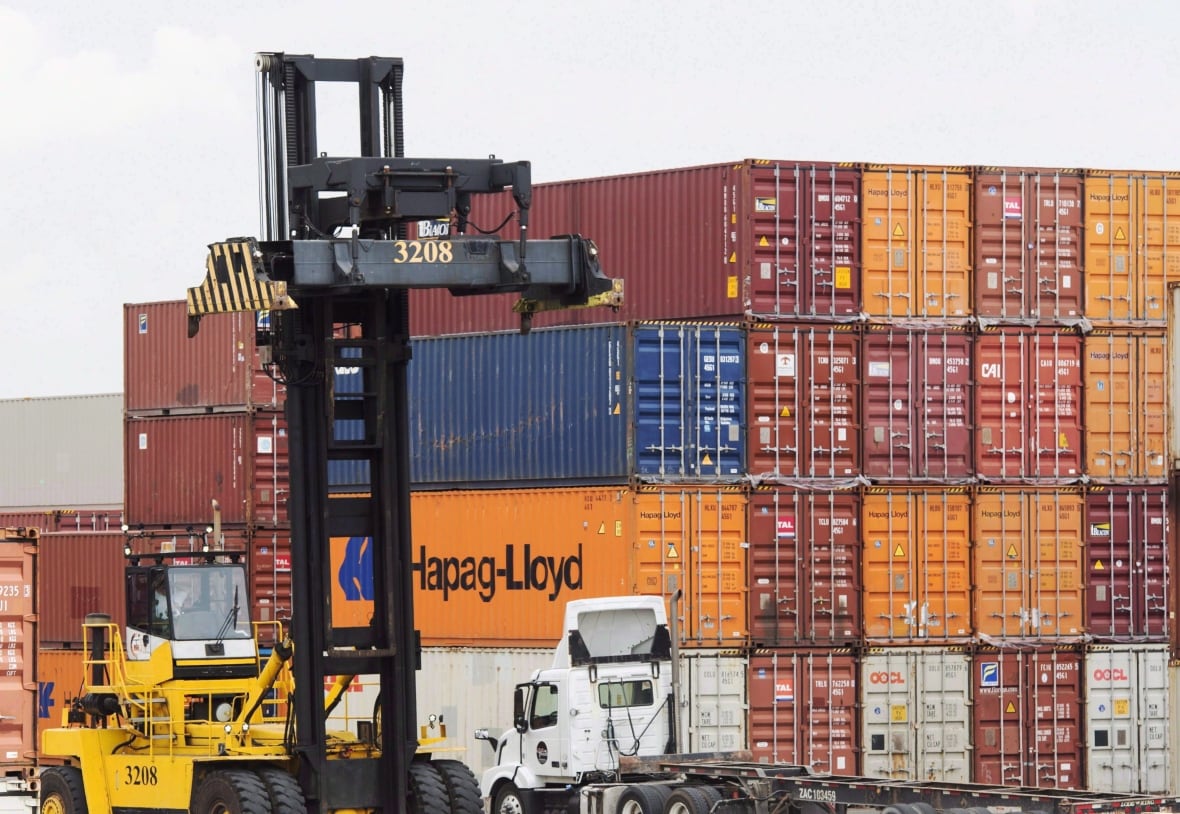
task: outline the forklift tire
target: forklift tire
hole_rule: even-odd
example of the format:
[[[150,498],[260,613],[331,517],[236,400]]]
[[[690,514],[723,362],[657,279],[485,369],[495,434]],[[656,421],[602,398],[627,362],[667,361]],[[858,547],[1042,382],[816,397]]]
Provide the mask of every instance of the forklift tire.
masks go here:
[[[495,796],[491,814],[527,814],[518,788],[512,782],[507,782],[500,787]]]
[[[686,785],[678,788],[671,792],[664,806],[664,814],[709,814],[713,804],[720,799],[720,793],[714,788],[702,786]]]
[[[272,814],[306,814],[306,804],[301,787],[297,779],[288,772],[276,766],[264,766],[258,768],[257,772],[267,790],[271,806]]]
[[[201,779],[193,795],[191,814],[270,814],[271,806],[267,789],[260,777],[251,771],[240,769],[225,769],[211,772]]]
[[[45,814],[87,814],[88,809],[85,797],[81,771],[71,765],[44,769],[40,775],[40,809]]]
[[[414,761],[409,766],[409,788],[411,799],[410,814],[449,814],[448,793],[442,776],[429,761]]]
[[[432,761],[432,764],[441,776],[447,788],[451,814],[483,814],[483,807],[478,783],[471,769],[465,764],[457,760],[442,759]]]
[[[618,814],[663,814],[666,802],[671,793],[671,789],[667,786],[655,784],[643,784],[630,787],[623,792],[618,801]]]

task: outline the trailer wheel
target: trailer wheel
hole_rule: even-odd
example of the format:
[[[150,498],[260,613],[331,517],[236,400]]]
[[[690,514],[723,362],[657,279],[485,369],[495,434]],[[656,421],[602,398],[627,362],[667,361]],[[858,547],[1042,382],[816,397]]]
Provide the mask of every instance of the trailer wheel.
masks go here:
[[[500,787],[496,793],[491,814],[527,814],[518,788],[511,782],[507,782]]]
[[[85,796],[81,770],[71,766],[46,768],[40,775],[40,806],[42,814],[87,814],[88,810]]]
[[[297,779],[287,771],[274,766],[264,766],[257,769],[257,773],[262,780],[267,790],[273,814],[306,814],[306,804],[301,787]]]
[[[688,785],[673,790],[666,801],[664,808],[664,814],[708,814],[714,803],[721,799],[720,793],[711,787]]]
[[[228,769],[211,772],[199,781],[193,796],[192,814],[271,814],[271,806],[268,791],[261,778],[252,772],[241,769]]]
[[[483,809],[478,782],[470,768],[465,764],[456,760],[443,759],[431,761],[433,766],[441,776],[447,788],[451,814],[483,814]]]
[[[667,786],[654,784],[644,784],[628,787],[619,798],[618,807],[619,814],[663,814],[666,802],[671,793],[671,789]]]
[[[449,814],[450,810],[446,786],[441,775],[429,761],[415,761],[409,765],[409,789],[411,797],[411,806],[410,810],[412,814]]]

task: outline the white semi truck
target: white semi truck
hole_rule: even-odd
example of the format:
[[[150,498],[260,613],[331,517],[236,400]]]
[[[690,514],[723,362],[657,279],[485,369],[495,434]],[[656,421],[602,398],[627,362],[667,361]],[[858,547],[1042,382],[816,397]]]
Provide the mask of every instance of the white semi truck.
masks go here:
[[[492,744],[496,762],[482,776],[481,790],[487,814],[772,814],[848,814],[853,811],[889,814],[1002,814],[1024,812],[1087,814],[1101,812],[1180,812],[1180,799],[1174,798],[956,783],[910,782],[881,778],[815,774],[804,766],[754,762],[748,754],[678,754],[676,630],[670,629],[664,599],[657,596],[625,596],[570,601],[565,608],[563,634],[552,663],[515,688],[513,724],[497,737],[482,729],[475,736]]]

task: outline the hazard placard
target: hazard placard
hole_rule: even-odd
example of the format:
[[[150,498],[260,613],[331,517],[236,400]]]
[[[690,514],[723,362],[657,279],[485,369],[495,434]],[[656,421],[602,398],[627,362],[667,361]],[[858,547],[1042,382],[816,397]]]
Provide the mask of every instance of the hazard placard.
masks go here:
[[[894,557],[904,557],[905,553],[903,548],[901,544],[898,544],[894,551]]]
[[[1094,563],[1093,569],[1098,571],[1105,570],[1105,566],[1104,566],[1102,561],[1099,560]]]
[[[1124,231],[1121,226],[1117,226],[1114,235],[1114,240],[1124,241],[1127,239]]]
[[[711,457],[708,453],[705,453],[701,461],[701,466],[712,466],[713,464]]]
[[[1014,544],[1010,544],[1010,545],[1006,552],[1006,556],[1010,559],[1014,559],[1018,558],[1018,552]]]
[[[895,224],[892,234],[895,237],[904,237],[904,231],[900,222]]]
[[[676,547],[675,543],[668,541],[665,559],[679,559],[678,549]]]
[[[1005,708],[1005,713],[1012,714],[1016,713],[1016,708],[1015,704],[1010,700]]]
[[[768,241],[765,236],[761,236],[758,243],[759,247],[767,247],[770,245]]]

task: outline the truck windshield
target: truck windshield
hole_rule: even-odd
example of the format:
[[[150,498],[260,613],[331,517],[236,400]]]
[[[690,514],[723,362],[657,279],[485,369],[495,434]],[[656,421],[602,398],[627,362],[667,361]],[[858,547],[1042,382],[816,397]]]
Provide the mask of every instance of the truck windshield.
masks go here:
[[[643,706],[651,706],[654,702],[653,683],[649,680],[625,680],[627,681],[603,682],[598,685],[598,691],[600,707],[608,709],[624,707]]]

